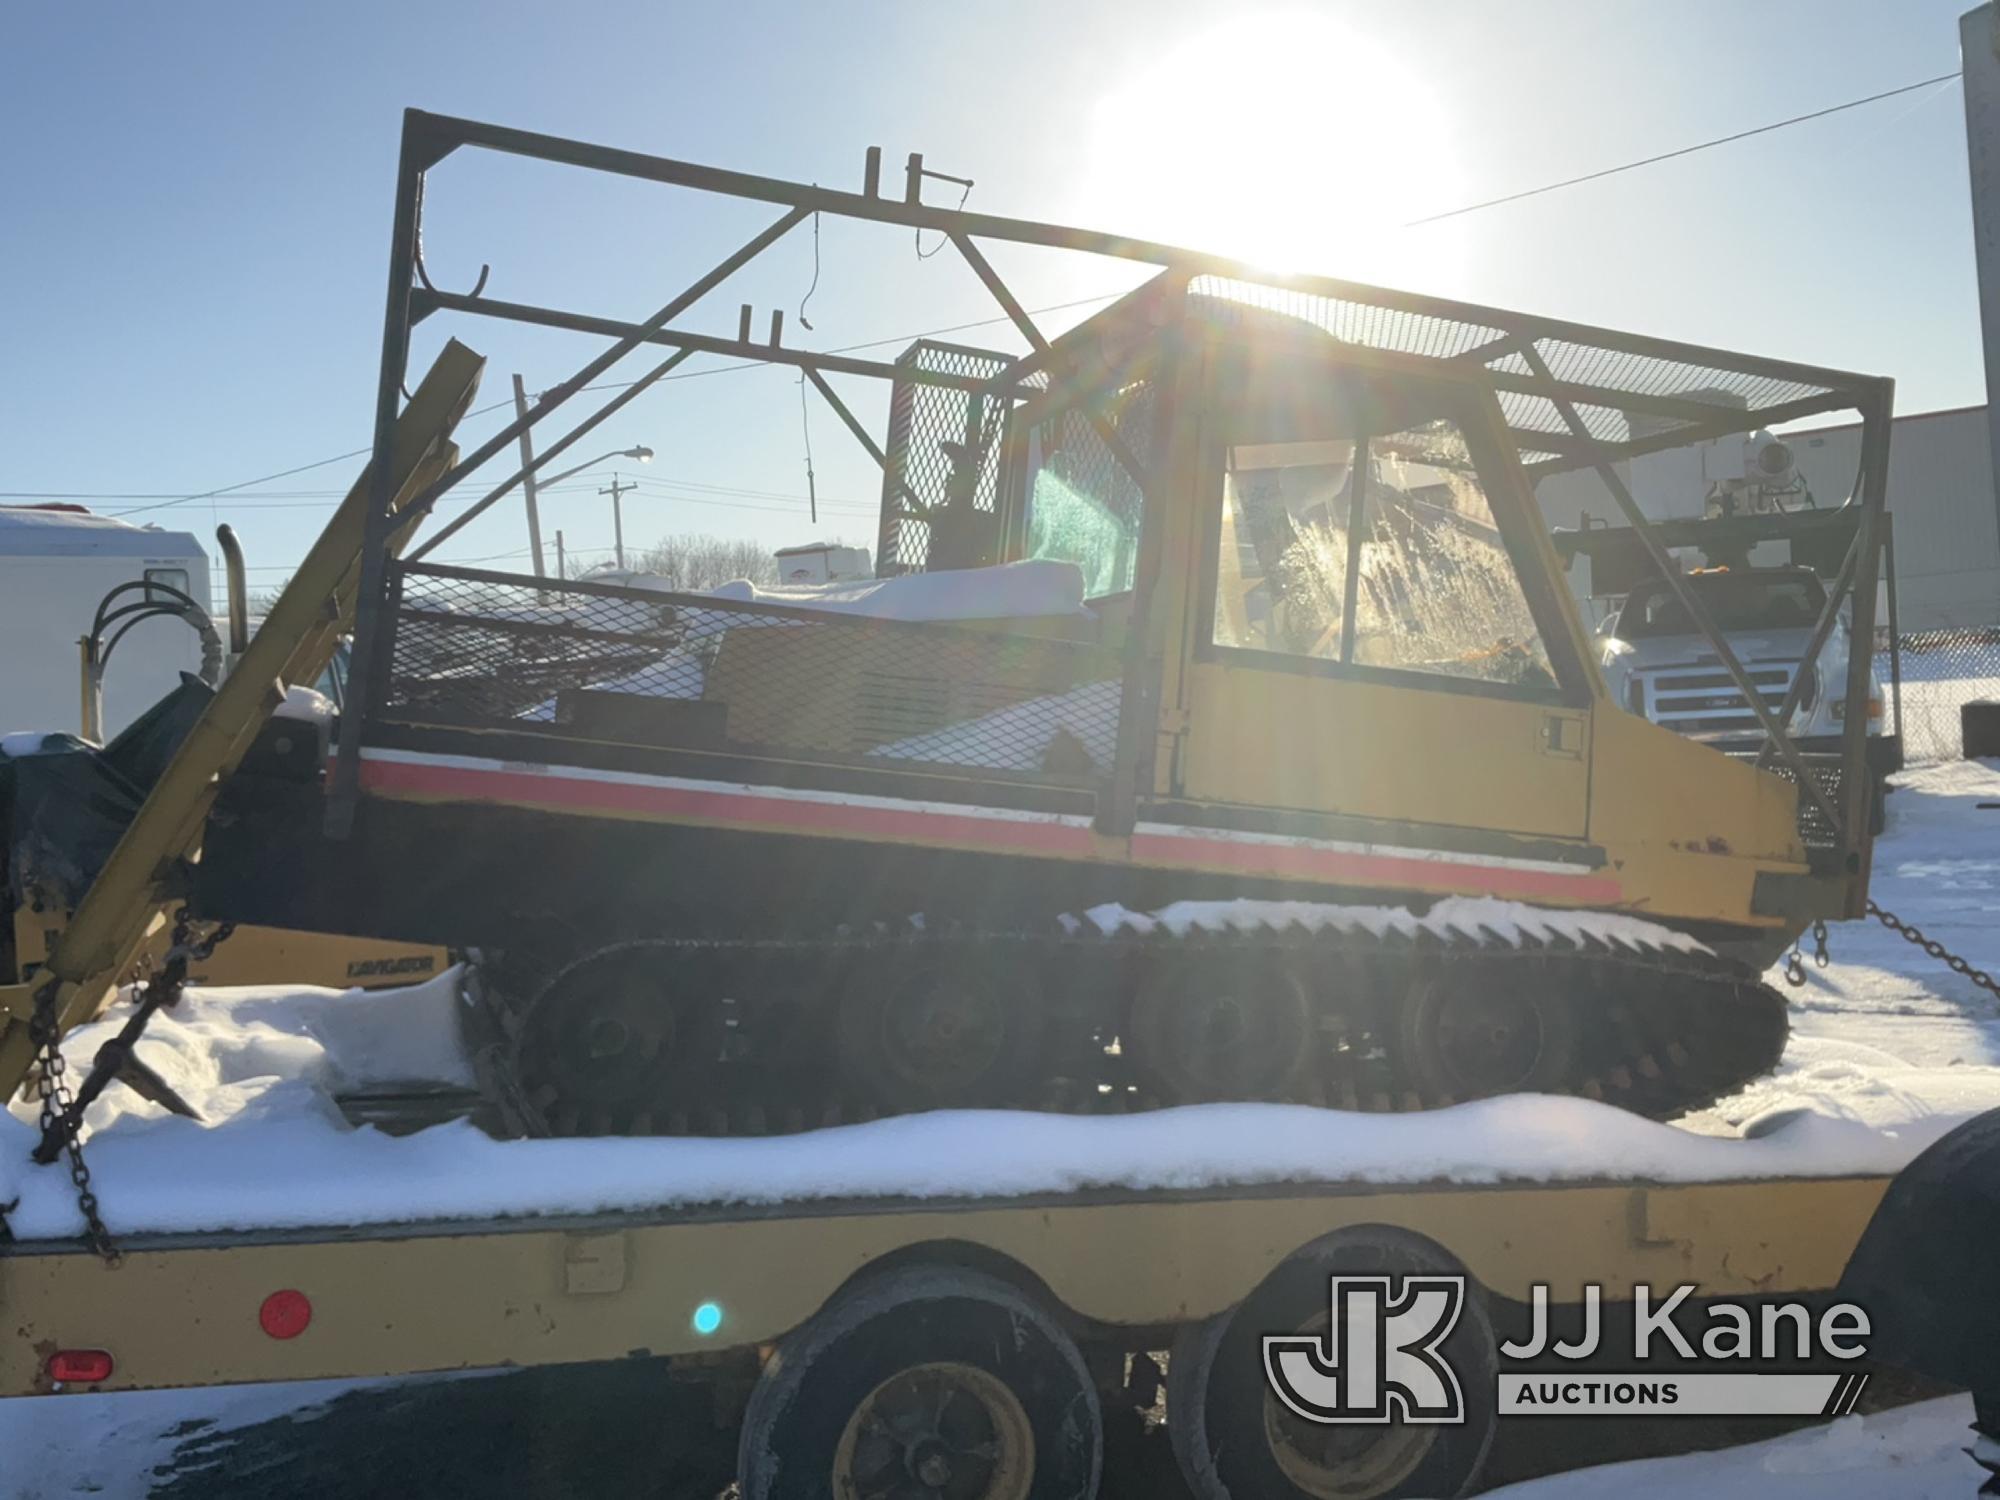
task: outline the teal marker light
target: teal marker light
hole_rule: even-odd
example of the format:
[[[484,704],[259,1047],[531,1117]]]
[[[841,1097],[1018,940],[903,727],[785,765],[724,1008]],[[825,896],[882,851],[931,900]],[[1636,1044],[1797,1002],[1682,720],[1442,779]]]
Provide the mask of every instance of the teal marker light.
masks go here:
[[[695,1308],[691,1317],[691,1326],[697,1334],[706,1337],[714,1334],[720,1329],[724,1318],[723,1309],[719,1303],[712,1301],[704,1301]]]

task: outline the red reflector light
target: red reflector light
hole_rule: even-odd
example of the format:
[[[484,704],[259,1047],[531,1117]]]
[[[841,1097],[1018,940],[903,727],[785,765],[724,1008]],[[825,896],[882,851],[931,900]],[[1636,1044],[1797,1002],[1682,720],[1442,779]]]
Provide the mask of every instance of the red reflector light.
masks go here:
[[[263,1302],[258,1315],[260,1327],[270,1337],[281,1340],[294,1338],[305,1331],[312,1318],[312,1306],[305,1294],[292,1288],[271,1293]]]
[[[111,1353],[101,1350],[61,1350],[50,1356],[46,1366],[49,1379],[57,1384],[97,1384],[108,1380],[113,1373],[114,1363]]]

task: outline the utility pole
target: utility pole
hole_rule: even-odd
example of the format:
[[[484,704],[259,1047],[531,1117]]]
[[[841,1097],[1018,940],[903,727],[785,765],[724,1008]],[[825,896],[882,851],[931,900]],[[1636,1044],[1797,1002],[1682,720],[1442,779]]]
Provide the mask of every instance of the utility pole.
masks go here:
[[[566,573],[564,553],[564,540],[562,530],[558,529],[555,533],[556,567],[558,580],[566,580]]]
[[[523,472],[522,483],[534,572],[538,578],[546,575],[539,522],[537,487],[529,426],[526,421],[528,412],[523,380],[519,372],[512,376],[514,401],[520,424],[519,449]]]
[[[616,566],[622,572],[625,567],[625,554],[623,549],[621,495],[636,488],[636,481],[631,484],[623,484],[615,470],[612,485],[598,490],[601,495],[611,495],[614,520],[614,537]]]

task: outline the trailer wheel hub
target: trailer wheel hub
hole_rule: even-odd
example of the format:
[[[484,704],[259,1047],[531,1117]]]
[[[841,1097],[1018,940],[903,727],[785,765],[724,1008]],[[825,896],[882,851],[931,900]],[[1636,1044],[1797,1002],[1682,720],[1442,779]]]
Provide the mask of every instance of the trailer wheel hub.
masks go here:
[[[954,1360],[906,1368],[881,1383],[853,1409],[835,1451],[831,1492],[861,1500],[935,1496],[937,1500],[1027,1500],[1034,1476],[1034,1434],[1025,1410],[1015,1393],[994,1374]]]

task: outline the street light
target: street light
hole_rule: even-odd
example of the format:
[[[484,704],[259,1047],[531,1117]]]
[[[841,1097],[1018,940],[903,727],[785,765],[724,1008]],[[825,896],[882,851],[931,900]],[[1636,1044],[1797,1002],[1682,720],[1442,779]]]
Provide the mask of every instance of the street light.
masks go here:
[[[549,477],[538,476],[535,472],[529,429],[523,425],[519,440],[523,468],[522,487],[535,574],[545,577],[538,510],[538,495],[542,490],[611,458],[626,457],[642,463],[650,462],[654,451],[644,445],[609,452]],[[515,375],[514,382],[517,413],[525,424],[527,413],[526,395],[520,375]]]
[[[537,480],[533,488],[536,492],[612,458],[626,457],[641,463],[651,462],[654,450],[642,445],[620,450],[615,450],[561,472],[551,478]],[[622,518],[620,498],[625,490],[636,488],[636,484],[621,484],[615,470],[613,484],[608,488],[599,490],[599,494],[610,494],[613,504],[616,566],[622,571],[625,563],[622,535]]]
[[[535,486],[538,491],[549,489],[557,483],[613,458],[624,457],[643,463],[650,462],[654,455],[650,447],[637,446],[608,452],[550,477],[535,476]]]

